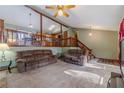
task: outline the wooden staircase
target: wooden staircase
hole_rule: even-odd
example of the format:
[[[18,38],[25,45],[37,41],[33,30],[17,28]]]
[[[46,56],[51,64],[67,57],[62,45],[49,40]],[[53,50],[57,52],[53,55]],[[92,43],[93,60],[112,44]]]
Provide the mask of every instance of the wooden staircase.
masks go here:
[[[84,55],[88,56],[88,60],[93,59],[91,58],[95,58],[94,54],[93,54],[91,49],[84,44],[79,40],[75,38],[69,37],[71,38],[68,38],[72,40],[70,41],[76,41],[76,45],[75,46],[80,48],[81,49],[87,51],[85,52],[86,54]],[[74,42],[70,42],[72,43]]]
[[[117,59],[113,59],[101,58],[95,56],[90,48],[89,48],[79,40],[74,38],[72,38],[70,39],[76,40],[77,44],[76,46],[83,50],[86,50],[86,54],[88,58],[88,60],[90,60],[94,58],[97,58],[99,63],[109,64],[118,66],[119,64],[118,65],[118,60]],[[73,42],[72,41],[72,43],[73,43]]]

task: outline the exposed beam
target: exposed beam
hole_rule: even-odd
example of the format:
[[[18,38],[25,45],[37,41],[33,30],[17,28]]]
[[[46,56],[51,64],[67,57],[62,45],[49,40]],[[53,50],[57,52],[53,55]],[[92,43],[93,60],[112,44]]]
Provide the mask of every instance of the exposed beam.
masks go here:
[[[40,14],[40,28],[41,38],[40,36],[41,40],[41,45],[42,43],[42,35],[43,31],[42,22],[43,24],[42,18],[42,14]]]
[[[47,15],[42,13],[28,5],[24,5],[27,7],[39,14],[48,18],[60,24],[61,25],[65,26],[66,27],[70,27],[66,25],[52,18]]]
[[[3,43],[4,41],[4,36],[3,38],[4,30],[4,20],[0,19],[0,43]]]

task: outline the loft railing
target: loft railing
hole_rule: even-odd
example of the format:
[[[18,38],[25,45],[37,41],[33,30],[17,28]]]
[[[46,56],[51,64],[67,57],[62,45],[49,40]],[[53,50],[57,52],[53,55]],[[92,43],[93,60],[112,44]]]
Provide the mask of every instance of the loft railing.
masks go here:
[[[77,40],[70,37],[68,38],[63,38],[63,36],[58,37],[60,38],[56,37],[53,37],[49,35],[50,36],[46,35],[42,35],[37,33],[33,34],[35,33],[31,33],[19,31],[8,29],[7,28],[4,32],[4,42],[6,42],[9,46],[16,47],[20,47],[25,46],[23,47],[32,46],[37,46],[52,47],[77,47]]]
[[[76,46],[83,50],[87,51],[85,52],[88,57],[89,60],[93,58],[95,58],[95,56],[90,48],[88,47],[79,40],[75,38],[71,38],[71,39],[76,41]],[[73,42],[72,41],[72,43],[73,43]]]
[[[75,42],[76,46],[77,46],[81,48],[82,49],[87,49],[89,51],[93,51],[89,48],[79,40],[75,38],[72,37],[70,38],[72,42],[71,42],[72,44],[74,40],[76,43]]]
[[[71,37],[63,39],[62,40],[62,47],[77,47],[77,39],[75,39]]]

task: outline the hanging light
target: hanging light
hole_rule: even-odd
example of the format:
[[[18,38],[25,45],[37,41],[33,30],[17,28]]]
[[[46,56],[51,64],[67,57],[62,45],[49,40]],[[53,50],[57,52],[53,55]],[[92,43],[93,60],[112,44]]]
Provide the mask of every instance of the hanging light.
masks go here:
[[[58,11],[58,15],[61,16],[63,15],[63,11],[61,9]]]
[[[92,26],[90,26],[90,31],[89,36],[92,36]]]
[[[29,28],[33,28],[31,17],[32,15],[33,14],[29,13]]]
[[[89,36],[92,36],[92,33],[90,31]]]

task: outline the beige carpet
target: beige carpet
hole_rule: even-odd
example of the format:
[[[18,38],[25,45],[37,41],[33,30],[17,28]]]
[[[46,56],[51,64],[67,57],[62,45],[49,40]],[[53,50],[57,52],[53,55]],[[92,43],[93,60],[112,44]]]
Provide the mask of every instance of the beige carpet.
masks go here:
[[[120,74],[120,70],[118,66],[109,65],[107,64],[97,63],[97,60],[92,60],[84,66],[79,66],[71,64],[66,63],[59,60],[58,61],[58,62],[54,64],[53,64],[43,67],[27,72],[23,73],[18,73],[14,72],[10,74],[8,74],[7,79],[7,87],[24,88],[89,88],[94,87],[92,88],[102,87],[106,87],[107,83],[108,80],[112,71],[115,72],[119,72]]]
[[[7,79],[6,76],[7,78],[6,74],[7,75],[6,71],[0,71],[0,88],[6,88],[7,86]]]

